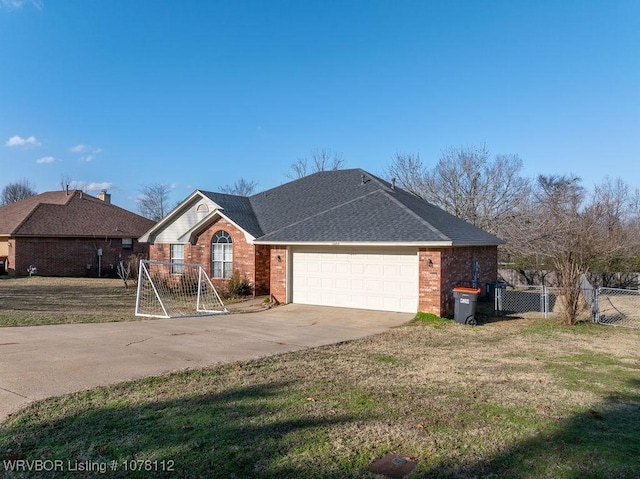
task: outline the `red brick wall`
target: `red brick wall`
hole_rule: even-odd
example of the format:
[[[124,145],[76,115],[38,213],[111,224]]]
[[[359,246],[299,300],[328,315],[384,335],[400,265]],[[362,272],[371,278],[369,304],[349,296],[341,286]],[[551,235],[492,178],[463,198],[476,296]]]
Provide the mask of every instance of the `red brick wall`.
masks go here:
[[[270,276],[270,293],[273,300],[283,304],[287,302],[286,293],[287,265],[287,251],[286,247],[280,247],[272,246],[270,252],[271,263]]]
[[[134,240],[132,249],[122,249],[122,239],[116,238],[107,240],[75,238],[18,238],[10,240],[8,269],[10,274],[21,276],[27,275],[29,266],[34,265],[37,269],[37,274],[44,276],[86,276],[97,277],[99,266],[98,247],[104,251],[101,260],[100,277],[115,276],[117,264],[121,260],[127,260],[130,255],[135,254],[146,257],[148,250],[146,244],[141,244]]]
[[[419,257],[419,299],[418,310],[442,316],[442,311],[441,307],[442,285],[441,264],[442,250],[432,250],[420,249],[418,253]],[[431,265],[428,263],[431,259]]]
[[[232,266],[234,271],[238,271],[241,277],[249,281],[254,289],[255,294],[269,294],[269,246],[253,245],[247,241],[243,232],[225,219],[221,218],[197,236],[195,244],[184,244],[184,262],[202,264],[215,286],[223,291],[227,288],[228,279],[217,279],[212,277],[212,250],[211,243],[215,233],[221,230],[225,231],[231,236],[233,247]],[[159,243],[150,245],[149,253],[150,259],[158,261],[170,261],[170,244]]]
[[[479,285],[482,289],[487,282],[496,281],[497,277],[497,246],[487,246],[485,247],[466,247],[431,249],[420,249],[419,254],[419,266],[420,272],[419,289],[419,310],[432,313],[440,316],[449,316],[453,314],[454,304],[452,290],[454,286],[461,284],[469,286],[473,273],[472,269],[474,260],[480,263],[480,272]],[[428,265],[428,259],[432,260],[433,267]],[[484,290],[479,294],[484,295]]]
[[[270,263],[271,259],[270,254],[270,246],[266,245],[255,245],[255,295],[266,295],[270,293]]]

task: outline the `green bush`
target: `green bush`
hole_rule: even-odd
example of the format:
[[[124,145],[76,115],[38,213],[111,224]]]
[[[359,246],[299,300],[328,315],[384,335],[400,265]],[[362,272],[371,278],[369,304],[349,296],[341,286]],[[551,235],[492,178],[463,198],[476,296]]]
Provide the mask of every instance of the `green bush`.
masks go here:
[[[242,297],[247,296],[252,294],[252,286],[250,282],[245,278],[241,278],[239,271],[235,270],[230,279],[227,286],[227,290],[230,297]]]

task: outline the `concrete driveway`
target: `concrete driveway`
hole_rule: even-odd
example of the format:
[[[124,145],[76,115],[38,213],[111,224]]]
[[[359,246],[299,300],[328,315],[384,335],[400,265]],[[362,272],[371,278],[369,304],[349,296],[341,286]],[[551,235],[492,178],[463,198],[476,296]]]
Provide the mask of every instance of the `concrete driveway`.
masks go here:
[[[259,312],[192,318],[149,320],[134,322],[42,326],[32,327],[0,328],[0,422],[11,413],[33,401],[109,384],[190,368],[198,368],[220,363],[245,360],[360,338],[381,332],[410,320],[413,315],[407,314],[290,304]]]

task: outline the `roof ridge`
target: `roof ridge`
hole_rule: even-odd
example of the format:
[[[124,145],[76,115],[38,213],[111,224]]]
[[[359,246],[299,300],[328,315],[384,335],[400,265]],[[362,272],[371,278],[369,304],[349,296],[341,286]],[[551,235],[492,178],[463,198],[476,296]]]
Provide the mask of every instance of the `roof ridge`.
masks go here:
[[[383,189],[381,191],[404,210],[415,218],[433,232],[439,235],[445,240],[452,240],[440,230],[434,226],[429,222],[423,218],[410,208],[398,199],[392,195],[389,188],[387,187]],[[425,202],[425,204],[432,206],[430,203],[406,191],[401,188],[395,188],[391,191],[398,191],[404,194],[411,195],[418,199]]]
[[[429,202],[399,187],[393,186],[393,183],[389,185],[386,181],[360,168],[356,168],[370,177],[371,181],[376,182],[380,187],[380,191],[388,197],[403,209],[433,232],[447,240],[452,240],[440,230],[423,218],[397,198],[391,193],[392,191],[413,196],[425,202],[425,204],[432,206]]]
[[[318,212],[310,216],[307,216],[297,221],[288,224],[276,230],[270,231],[262,236],[272,235],[279,232],[291,227],[305,222],[311,219],[319,216],[326,213],[343,207],[354,202],[377,193],[381,190],[375,190],[368,193],[359,196],[348,201],[334,206]]]

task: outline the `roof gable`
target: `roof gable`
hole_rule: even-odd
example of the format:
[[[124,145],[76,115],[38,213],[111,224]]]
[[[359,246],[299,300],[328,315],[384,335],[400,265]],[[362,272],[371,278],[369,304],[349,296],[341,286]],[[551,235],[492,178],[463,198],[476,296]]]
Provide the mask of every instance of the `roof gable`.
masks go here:
[[[192,194],[175,207],[168,215],[155,225],[140,238],[140,242],[163,243],[184,243],[192,241],[197,234],[208,227],[211,223],[220,217],[224,217],[244,231],[249,241],[262,234],[249,203],[249,199],[245,197],[220,193],[195,190]]]

